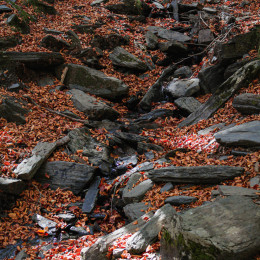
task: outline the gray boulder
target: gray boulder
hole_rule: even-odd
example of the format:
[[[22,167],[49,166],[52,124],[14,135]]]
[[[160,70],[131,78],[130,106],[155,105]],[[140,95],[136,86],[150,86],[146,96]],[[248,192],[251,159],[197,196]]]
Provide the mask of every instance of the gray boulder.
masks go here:
[[[249,63],[244,66],[224,82],[219,87],[215,92],[204,104],[200,106],[200,108],[194,112],[177,126],[180,127],[196,124],[199,121],[203,119],[207,119],[213,115],[220,107],[224,105],[227,100],[237,91],[248,83],[260,74],[260,60],[256,60]]]
[[[21,43],[22,39],[21,37],[17,36],[2,36],[4,37],[0,37],[0,50],[4,50],[9,48],[14,47],[19,44]]]
[[[148,68],[146,64],[142,61],[132,54],[128,52],[124,49],[120,47],[116,47],[113,51],[109,56],[109,57],[112,61],[112,64],[116,66],[126,68],[131,70],[144,71],[148,70]]]
[[[167,95],[174,99],[181,97],[184,97],[191,96],[196,93],[200,90],[199,81],[199,79],[189,79],[191,80],[183,79],[174,79],[174,80],[170,82],[168,86],[164,90]]]
[[[161,252],[163,259],[210,259],[214,260],[221,259],[240,259],[238,260],[251,259],[259,252],[260,240],[259,234],[260,230],[260,208],[249,198],[242,196],[231,196],[187,211],[179,217],[177,215],[170,225],[167,223],[164,227],[162,234],[162,245]]]
[[[56,51],[58,52],[64,49],[68,49],[70,48],[70,44],[63,40],[63,39],[55,37],[51,35],[48,35],[44,37],[41,42],[41,46],[42,46],[52,51]]]
[[[223,166],[221,165],[213,166],[207,165],[209,166],[203,166],[179,167],[171,166],[152,170],[148,172],[148,177],[154,182],[168,182],[184,184],[184,183],[211,184],[216,184],[228,179],[232,179],[243,174],[244,170],[242,167]]]
[[[232,104],[234,108],[240,112],[240,113],[248,115],[249,114],[256,114],[260,113],[260,95],[249,93],[243,93],[245,94],[240,94],[240,95],[235,97]]]
[[[192,74],[193,74],[191,69],[189,68],[191,67],[185,66],[184,66],[180,68],[175,71],[173,75],[176,78],[188,78],[192,76]]]
[[[182,111],[185,113],[189,114],[188,115],[196,111],[201,105],[201,103],[193,97],[181,97],[175,100],[174,99],[174,104]]]
[[[20,100],[16,99],[12,97],[7,96],[3,96],[2,99],[2,101],[0,105],[0,117],[4,118],[9,122],[14,122],[19,125],[21,124],[25,124],[26,122],[26,120],[25,115],[30,111],[23,107],[26,103]]]
[[[12,27],[17,31],[21,32],[23,34],[29,34],[30,32],[30,28],[25,21],[21,20],[17,15],[18,14],[13,14],[9,16],[6,21],[7,24]]]
[[[260,144],[260,121],[253,121],[251,122],[250,122],[235,126],[221,131],[216,133],[215,135],[216,141],[224,145],[231,146],[239,146],[252,147],[259,146]]]
[[[143,202],[139,202],[141,203],[134,203],[126,205],[123,209],[126,216],[130,221],[133,221],[139,218],[144,215],[146,210],[150,207],[150,204],[147,204]]]
[[[204,30],[200,30],[198,36],[198,43],[203,43],[207,44],[214,40],[214,36],[212,32],[211,33],[211,29],[202,29]]]
[[[98,120],[106,119],[115,120],[119,115],[119,113],[115,110],[103,102],[99,101],[95,98],[94,97],[89,95],[78,89],[71,89],[68,93],[72,94],[71,101],[72,99],[74,105],[77,109],[85,114],[89,119]]]
[[[94,168],[88,165],[71,162],[61,161],[56,161],[52,162],[48,162],[42,165],[35,175],[35,179],[40,183],[45,184],[45,183],[50,184],[50,188],[55,190],[58,188],[71,190],[76,195],[80,193],[89,184],[93,177],[94,173]]]
[[[66,76],[64,80],[64,84],[69,86],[70,89],[78,89],[85,92],[98,96],[112,100],[116,100],[121,98],[126,95],[127,95],[128,91],[128,87],[120,80],[116,78],[107,76],[102,72],[85,66],[73,64],[67,64],[68,70]],[[64,67],[60,67],[56,72],[58,77],[61,77]]]

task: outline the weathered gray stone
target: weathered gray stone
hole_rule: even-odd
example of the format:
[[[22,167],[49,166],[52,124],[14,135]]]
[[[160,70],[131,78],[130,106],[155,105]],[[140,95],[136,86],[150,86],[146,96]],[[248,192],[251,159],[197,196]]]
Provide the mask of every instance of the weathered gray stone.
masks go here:
[[[158,44],[158,38],[155,34],[150,31],[147,31],[145,35],[145,37],[146,43],[148,48],[152,50],[156,49]]]
[[[162,187],[160,191],[161,193],[169,191],[173,189],[174,187],[172,183],[170,182],[167,183]]]
[[[74,214],[70,213],[60,213],[62,214],[57,214],[56,216],[64,220],[64,221],[69,222],[76,218],[76,216]]]
[[[223,83],[219,87],[215,92],[198,110],[194,112],[177,126],[180,127],[196,124],[199,121],[203,119],[207,119],[213,115],[220,107],[224,105],[227,100],[237,91],[248,83],[260,74],[260,60],[256,60],[249,63],[244,66],[240,69]]]
[[[146,250],[147,246],[152,244],[157,238],[159,233],[164,225],[170,224],[172,222],[176,212],[174,208],[168,204],[166,204],[161,208],[156,211],[154,215],[143,227],[127,240],[126,245],[126,250],[127,250],[132,253],[136,253],[136,254],[144,252]]]
[[[220,185],[218,186],[218,190],[214,190],[213,195],[212,193],[213,197],[215,197],[220,195],[223,196],[244,196],[249,197],[253,199],[255,199],[260,198],[259,195],[255,194],[257,193],[257,190],[246,188],[236,186]]]
[[[183,80],[179,79],[174,79],[173,81],[169,83],[169,85],[165,88],[164,92],[172,98],[175,98],[191,96],[196,93],[200,90],[199,81],[199,79],[192,79],[188,80],[184,79]]]
[[[259,235],[260,229],[260,207],[253,203],[252,199],[242,196],[231,196],[187,211],[179,217],[177,215],[170,225],[167,223],[164,227],[162,235],[166,243],[165,250],[170,245],[171,251],[167,259],[210,259],[214,260],[221,259],[240,259],[238,260],[251,259],[259,251],[260,239]],[[162,251],[160,252],[164,255]]]
[[[57,147],[56,143],[49,143],[46,142],[42,143],[38,143],[32,151],[32,156],[23,160],[16,168],[14,171],[18,178],[25,180],[27,180],[31,179],[40,167],[44,161],[48,158],[55,149]]]
[[[231,146],[239,146],[252,147],[259,146],[260,144],[260,121],[253,121],[246,123],[229,128],[216,133],[215,135],[216,141],[224,145]]]
[[[55,190],[58,188],[71,190],[76,195],[83,191],[91,181],[94,175],[94,168],[88,165],[71,162],[61,161],[55,161],[53,162],[48,162],[41,166],[35,175],[35,179],[40,183],[45,184],[45,183],[50,184],[50,188]],[[46,174],[48,175],[46,178]]]
[[[0,5],[0,14],[5,13],[13,12],[11,11],[13,10],[5,5]]]
[[[109,57],[112,61],[112,64],[116,66],[126,68],[131,70],[144,71],[148,70],[148,68],[146,64],[135,56],[127,51],[121,47],[116,47],[113,51],[109,56]]]
[[[191,204],[193,202],[197,201],[197,198],[196,197],[188,196],[170,196],[172,197],[167,197],[165,200],[165,204],[169,203],[170,204],[176,206],[182,205],[185,204]]]
[[[71,100],[72,100],[74,105],[77,109],[85,114],[90,119],[100,120],[105,119],[115,120],[119,115],[119,113],[115,110],[103,102],[99,101],[95,98],[89,95],[78,89],[72,89],[68,92],[73,95],[72,96]]]
[[[23,34],[29,34],[30,32],[30,28],[26,23],[26,22],[18,18],[17,14],[13,14],[11,15],[7,18],[6,23],[10,26],[14,27],[15,29],[16,30],[22,33]]]
[[[50,228],[55,228],[57,224],[57,223],[46,218],[38,214],[35,214],[32,216],[32,220],[38,224],[42,229],[47,228],[52,229]]]
[[[143,216],[133,223],[131,223],[107,235],[100,238],[90,247],[84,248],[81,250],[81,254],[82,260],[102,260],[106,259],[106,255],[108,250],[110,246],[112,246],[114,241],[123,236],[126,234],[132,234],[139,230],[140,228],[146,224],[147,217],[149,220],[153,215],[152,211]]]
[[[173,116],[173,111],[169,109],[155,109],[148,113],[142,115],[134,121],[135,125],[137,123],[151,122],[157,119],[158,118],[162,118],[166,117]]]
[[[141,202],[139,203],[134,203],[126,205],[123,209],[126,216],[130,221],[133,221],[139,218],[144,215],[146,210],[150,207],[150,204],[148,203]]]
[[[19,44],[21,43],[22,39],[21,37],[17,36],[3,36],[5,37],[0,37],[0,50],[8,49],[9,48],[14,47]]]
[[[107,76],[102,72],[85,66],[73,64],[67,64],[68,70],[64,82],[64,84],[69,86],[69,88],[74,89],[78,89],[88,93],[112,100],[119,99],[128,94],[128,87],[120,80],[116,78]],[[60,67],[57,71],[58,77],[61,77],[64,67]]]
[[[18,195],[25,189],[26,185],[22,180],[15,179],[5,178],[0,177],[0,190],[6,193],[11,194]]]
[[[70,48],[70,44],[66,42],[66,41],[60,38],[55,37],[51,35],[48,35],[44,37],[41,42],[41,46],[42,46],[52,51],[58,51],[58,52],[64,49],[66,49]]]
[[[153,186],[153,182],[149,179],[142,182],[136,186],[132,189],[127,192],[123,192],[123,194],[122,198],[125,203],[130,204],[128,203],[140,202],[143,198],[147,191],[149,191]]]
[[[250,180],[250,187],[255,187],[253,186],[258,185],[259,188],[260,184],[260,176],[257,176],[251,179]]]
[[[69,132],[70,141],[68,144],[69,149],[72,153],[76,153],[78,149],[79,150],[83,150],[82,154],[88,157],[90,164],[91,162],[94,166],[98,166],[102,164],[102,162],[111,160],[110,159],[110,155],[109,157],[110,152],[107,146],[100,142],[99,142],[90,135],[85,128],[80,128],[82,129],[75,129]],[[99,149],[95,148],[99,147]]]
[[[54,52],[50,53],[44,52],[2,52],[0,55],[0,62],[6,61],[21,63],[25,64],[28,67],[32,69],[42,69],[51,68],[60,65],[64,63],[64,59],[60,53]]]
[[[220,124],[213,125],[204,129],[203,129],[199,131],[198,132],[199,135],[206,135],[218,128],[221,129],[225,127],[225,123],[218,123]]]
[[[174,99],[174,104],[182,111],[183,111],[188,114],[190,114],[196,111],[201,105],[201,103],[193,97],[181,97],[175,100]]]
[[[232,104],[234,108],[240,112],[240,113],[248,115],[249,114],[255,114],[260,113],[260,95],[249,93],[244,93],[237,96],[235,97]]]
[[[148,172],[148,176],[152,181],[157,182],[162,182],[183,183],[215,184],[220,182],[224,180],[231,179],[235,177],[240,176],[245,170],[241,167],[237,167],[217,165],[209,166],[198,166],[184,167],[180,166],[180,167],[171,166],[152,170]]]
[[[209,43],[214,40],[214,36],[210,29],[204,29],[199,31],[198,40],[199,43]]]
[[[158,37],[171,41],[175,41],[184,42],[190,41],[191,39],[190,37],[184,34],[174,31],[160,27],[154,26],[149,26],[148,29],[150,31],[153,33],[158,35]]]

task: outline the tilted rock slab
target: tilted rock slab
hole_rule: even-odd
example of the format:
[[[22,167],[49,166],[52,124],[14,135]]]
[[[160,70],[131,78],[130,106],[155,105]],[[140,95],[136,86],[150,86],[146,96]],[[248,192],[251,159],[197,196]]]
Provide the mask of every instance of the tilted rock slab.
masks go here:
[[[88,93],[101,97],[111,100],[119,99],[127,95],[129,87],[120,80],[116,78],[107,76],[102,72],[85,66],[73,64],[69,64],[65,66],[69,69],[65,75],[64,84],[69,86],[69,88],[73,89],[75,88]],[[62,66],[56,70],[57,76],[62,76],[62,71],[66,67]]]
[[[181,167],[172,166],[156,169],[148,172],[148,177],[154,182],[164,182],[183,183],[206,184],[216,184],[220,182],[225,180],[232,179],[237,176],[243,175],[244,169],[241,167],[237,167],[217,165],[209,165],[205,166]]]
[[[229,128],[228,129],[217,132],[215,135],[216,140],[220,143],[229,146],[238,146],[253,147],[260,146],[260,121],[252,121],[247,123],[246,123]]]
[[[143,227],[127,240],[126,245],[126,250],[127,250],[132,253],[138,254],[143,252],[146,250],[147,246],[152,244],[152,243],[156,241],[157,237],[163,226],[172,222],[174,217],[177,212],[176,211],[170,204],[165,204],[162,208],[158,209],[154,215]]]
[[[258,95],[250,93],[244,93],[240,95],[235,97],[232,104],[234,108],[243,114],[255,114],[260,113],[260,95]]]
[[[87,248],[82,248],[81,253],[82,260],[102,260],[106,259],[106,255],[110,246],[112,246],[114,241],[115,241],[122,236],[126,235],[127,234],[133,234],[142,228],[146,223],[146,218],[150,219],[153,215],[153,214],[151,211],[140,218],[135,222],[129,224],[111,233],[100,238],[91,246]]]
[[[192,125],[197,123],[201,120],[210,118],[219,108],[223,106],[228,99],[237,91],[242,87],[248,84],[249,82],[260,74],[260,60],[256,60],[249,63],[244,66],[235,73],[219,86],[219,87],[215,92],[204,104],[200,106],[198,110],[197,110],[191,114],[183,121],[178,125],[179,128],[185,126]]]
[[[25,188],[26,186],[25,182],[21,181],[23,180],[16,179],[4,178],[0,177],[0,191],[2,191],[9,194],[19,195]]]
[[[19,179],[28,180],[32,179],[36,172],[42,164],[51,154],[56,148],[57,147],[66,143],[69,141],[69,136],[65,136],[65,137],[60,139],[57,141],[53,143],[44,142],[42,143],[38,143],[32,151],[32,156],[23,160],[16,168],[14,172],[17,176]]]
[[[176,215],[174,221],[169,225],[165,223],[161,243],[163,244],[161,249],[162,259],[168,260],[173,259],[223,259],[227,260],[236,259],[240,260],[249,259],[259,252],[260,244],[260,207],[255,204],[251,199],[243,196],[232,196],[187,211],[180,216]]]

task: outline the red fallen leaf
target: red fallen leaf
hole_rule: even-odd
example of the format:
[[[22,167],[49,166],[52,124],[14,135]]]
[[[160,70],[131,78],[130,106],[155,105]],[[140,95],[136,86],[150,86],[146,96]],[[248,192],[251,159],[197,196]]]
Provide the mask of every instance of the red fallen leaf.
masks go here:
[[[47,183],[43,185],[43,189],[47,189],[50,185],[51,184],[47,184]]]
[[[45,172],[45,177],[49,179],[51,177],[46,173]]]
[[[5,166],[9,166],[10,164],[10,162],[5,161],[4,164]]]
[[[36,233],[40,236],[45,237],[43,236],[48,236],[48,233],[44,230],[37,230]]]
[[[68,209],[73,212],[73,211],[78,210],[79,210],[79,207],[77,206],[72,206]]]

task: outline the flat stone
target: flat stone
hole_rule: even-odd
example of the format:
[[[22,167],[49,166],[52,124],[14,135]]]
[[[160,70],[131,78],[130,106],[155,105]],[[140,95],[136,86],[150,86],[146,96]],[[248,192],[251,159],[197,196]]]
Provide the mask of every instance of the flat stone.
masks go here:
[[[55,161],[51,162],[48,162],[41,166],[37,172],[35,178],[39,183],[44,184],[49,184],[51,189],[55,190],[58,188],[71,190],[76,195],[83,191],[83,189],[87,187],[90,183],[94,175],[94,167],[89,166],[89,165],[63,161]],[[46,176],[47,173],[47,178]]]
[[[157,48],[158,44],[158,38],[155,34],[150,31],[147,31],[145,35],[145,37],[146,43],[148,48],[153,50]]]
[[[231,146],[239,146],[252,147],[259,146],[260,144],[260,121],[253,121],[246,123],[229,128],[216,133],[215,135],[216,141],[224,145]]]
[[[74,214],[70,213],[60,213],[62,214],[57,214],[56,216],[64,220],[64,221],[69,222],[76,218],[76,216]]]
[[[73,64],[69,64],[65,66],[69,69],[68,70],[64,82],[65,85],[69,86],[70,89],[78,89],[85,92],[111,100],[115,100],[120,99],[128,94],[129,87],[124,84],[123,81],[113,77],[109,77],[102,72],[85,66]],[[62,66],[56,70],[57,77],[61,77],[64,66]]]
[[[6,193],[11,194],[18,195],[25,189],[26,185],[23,181],[18,179],[14,179],[4,178],[0,177],[0,190]]]
[[[232,179],[243,174],[244,170],[242,167],[237,167],[217,165],[209,165],[207,166],[197,166],[185,167],[179,166],[181,167],[171,166],[152,170],[148,172],[148,176],[152,181],[157,182],[168,182],[184,184],[185,183],[210,184],[216,184],[224,180]]]
[[[246,188],[234,186],[223,185],[219,185],[217,191],[214,191],[214,196],[219,196],[217,195],[226,196],[244,196],[249,197],[253,199],[255,199],[260,198],[259,195],[255,194],[257,193],[257,190]]]
[[[1,13],[12,12],[13,10],[5,5],[0,5],[0,15]]]
[[[14,171],[18,178],[25,180],[30,180],[35,174],[42,164],[51,154],[55,149],[58,145],[55,143],[49,143],[45,142],[43,143],[39,142],[32,151],[32,156],[23,160],[16,168]]]
[[[250,187],[255,187],[253,186],[258,185],[259,188],[260,184],[260,176],[257,176],[251,179],[250,180]]]
[[[149,179],[142,182],[126,193],[123,193],[123,197],[122,197],[124,202],[128,204],[131,203],[136,202],[140,202],[143,198],[147,191],[149,191],[153,186],[153,182]]]
[[[116,66],[126,68],[131,70],[144,71],[148,70],[148,68],[146,64],[135,56],[127,51],[121,47],[116,47],[113,51],[109,56],[109,57],[112,61],[112,64]]]
[[[190,204],[198,200],[197,199],[196,197],[188,196],[173,196],[171,197],[167,197],[165,200],[165,204],[169,203],[170,204],[176,206],[182,205],[185,204]]]
[[[103,102],[99,101],[95,98],[89,95],[78,89],[71,89],[68,93],[72,94],[71,100],[72,100],[74,105],[77,109],[85,114],[90,119],[100,120],[105,119],[115,120],[119,115],[119,113],[115,110]]]
[[[167,183],[160,189],[160,193],[166,192],[172,190],[174,187],[172,183],[170,182]]]
[[[214,39],[213,33],[212,33],[210,29],[203,29],[205,30],[201,30],[199,31],[198,40],[199,43],[209,43],[213,41]]]
[[[133,221],[139,218],[144,215],[146,210],[150,207],[150,206],[149,202],[146,206],[146,203],[142,202],[138,203],[134,203],[126,205],[123,209],[126,216],[130,221]]]
[[[191,69],[189,68],[191,67],[185,66],[184,66],[180,68],[175,71],[173,75],[176,78],[188,78],[192,76],[192,74],[193,74]]]

